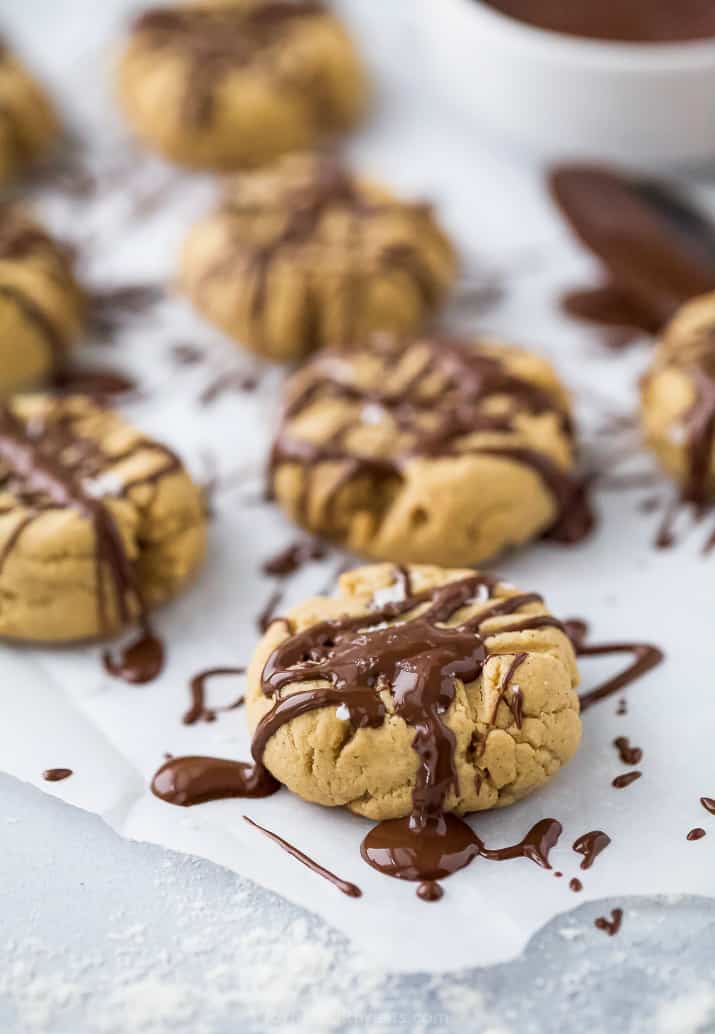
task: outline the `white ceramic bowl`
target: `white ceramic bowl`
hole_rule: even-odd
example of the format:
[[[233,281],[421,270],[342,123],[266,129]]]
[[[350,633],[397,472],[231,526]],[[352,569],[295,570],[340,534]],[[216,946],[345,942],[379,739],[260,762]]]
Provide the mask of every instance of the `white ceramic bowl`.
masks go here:
[[[703,164],[715,158],[715,41],[669,44],[615,43],[574,37],[535,28],[504,15],[478,0],[419,0],[426,45],[431,49],[435,70],[444,87],[473,120],[517,141],[544,159],[589,158],[616,161],[640,168]]]

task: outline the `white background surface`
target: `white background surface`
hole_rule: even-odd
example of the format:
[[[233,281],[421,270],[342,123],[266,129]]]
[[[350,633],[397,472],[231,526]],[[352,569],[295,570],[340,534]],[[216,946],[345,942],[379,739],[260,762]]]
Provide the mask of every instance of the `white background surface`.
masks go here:
[[[161,679],[145,688],[128,687],[104,675],[95,650],[32,651],[3,648],[0,661],[5,692],[0,738],[0,764],[4,770],[103,817],[124,834],[208,857],[243,873],[329,919],[388,968],[411,970],[496,962],[514,956],[545,921],[576,904],[566,885],[579,860],[569,847],[576,836],[593,827],[608,831],[614,843],[585,877],[580,901],[609,895],[686,891],[709,894],[714,835],[694,844],[684,840],[687,829],[710,821],[697,802],[701,794],[715,795],[707,741],[715,716],[707,673],[711,650],[712,566],[698,557],[705,530],[695,531],[675,550],[660,554],[651,548],[655,519],[638,513],[639,494],[601,494],[599,531],[586,546],[573,550],[539,545],[500,562],[497,569],[522,587],[542,590],[556,614],[589,618],[595,638],[649,639],[666,647],[668,662],[629,692],[630,715],[617,718],[613,701],[587,713],[582,750],[552,786],[516,808],[478,819],[479,834],[491,845],[515,842],[536,819],[552,814],[565,825],[561,845],[551,854],[562,881],[524,861],[495,866],[481,861],[446,882],[444,900],[430,909],[414,897],[414,887],[380,877],[361,862],[357,847],[368,826],[352,816],[312,808],[284,792],[266,801],[220,802],[187,811],[161,804],[145,788],[165,751],[249,757],[241,711],[224,716],[213,726],[182,727],[187,678],[201,667],[246,661],[255,640],[254,618],[273,587],[259,572],[260,561],[293,539],[294,532],[272,508],[240,504],[257,486],[281,373],[267,373],[255,395],[228,395],[207,409],[196,407],[196,399],[211,376],[206,367],[176,373],[166,357],[169,345],[180,340],[209,341],[213,369],[251,364],[193,317],[185,303],[175,300],[132,329],[106,360],[135,369],[154,392],[129,410],[136,421],[180,449],[200,475],[202,450],[213,449],[223,471],[247,470],[246,482],[221,497],[206,568],[197,586],[158,617],[169,644],[169,664]],[[520,267],[509,302],[482,319],[455,309],[449,318],[476,328],[496,330],[552,356],[577,395],[584,424],[601,418],[604,398],[615,409],[633,409],[635,379],[647,359],[647,347],[616,357],[601,351],[587,331],[559,319],[552,301],[560,286],[581,283],[591,265],[570,239],[544,197],[539,172],[491,150],[489,141],[464,129],[435,98],[419,37],[411,34],[404,4],[345,4],[378,75],[381,89],[373,121],[349,148],[357,163],[395,185],[434,200],[474,270],[476,255],[489,268]],[[100,90],[124,5],[54,4],[34,2],[5,15],[11,30],[106,153],[113,153],[114,114]],[[70,236],[97,239],[87,273],[98,282],[170,276],[185,227],[211,196],[207,183],[193,182],[167,189],[165,214],[131,219],[122,196],[87,209],[53,202],[45,208],[56,229]],[[244,812],[295,842],[364,890],[360,901],[347,900],[243,824]],[[644,749],[643,778],[625,791],[612,790],[610,780],[623,769],[610,742],[622,733]],[[288,602],[324,586],[339,556],[289,582]],[[77,773],[64,783],[43,784],[42,769],[63,764]],[[597,441],[598,450],[621,456],[625,443]],[[163,175],[151,162],[137,172],[138,179]],[[584,665],[586,689],[598,675],[599,665]]]

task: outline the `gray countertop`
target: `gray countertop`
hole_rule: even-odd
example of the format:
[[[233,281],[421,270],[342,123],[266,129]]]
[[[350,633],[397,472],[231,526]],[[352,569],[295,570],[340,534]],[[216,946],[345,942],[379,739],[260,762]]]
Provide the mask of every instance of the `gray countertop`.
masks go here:
[[[636,898],[587,904],[555,919],[533,938],[523,956],[512,963],[436,977],[425,974],[386,977],[321,921],[231,873],[200,860],[118,838],[102,821],[7,777],[0,777],[0,878],[4,901],[0,937],[0,1029],[6,1034],[203,1034],[249,1034],[254,1031],[468,1030],[486,1034],[616,1030],[624,1034],[703,1034],[714,1030],[715,901],[695,898],[671,900]],[[595,928],[592,920],[617,905],[625,909],[621,932],[612,938]]]

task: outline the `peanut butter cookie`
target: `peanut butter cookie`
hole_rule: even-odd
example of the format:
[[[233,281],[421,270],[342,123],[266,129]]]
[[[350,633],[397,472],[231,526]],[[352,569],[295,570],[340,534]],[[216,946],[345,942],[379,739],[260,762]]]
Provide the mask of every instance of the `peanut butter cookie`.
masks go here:
[[[366,88],[361,68],[349,38],[338,20],[322,4],[308,0],[208,0],[146,11],[135,21],[119,70],[119,95],[129,122],[145,142],[171,160],[197,168],[228,169],[262,164],[290,151],[307,147],[352,125],[364,111]]]
[[[251,662],[246,702],[255,758],[292,791],[307,800],[329,806],[344,806],[375,821],[414,815],[435,819],[445,811],[461,814],[513,803],[551,779],[577,750],[581,733],[575,655],[567,634],[536,593],[523,593],[475,570],[448,570],[427,566],[399,568],[384,564],[353,570],[341,578],[339,598],[312,598],[270,625]]]
[[[39,395],[17,396],[0,408],[0,636],[21,640],[66,642],[111,634],[131,622],[145,618],[149,610],[175,594],[199,565],[205,549],[205,521],[201,492],[190,479],[178,458],[167,448],[142,436],[111,411],[80,395],[59,400]]]
[[[697,298],[682,307],[667,327],[657,348],[652,366],[641,382],[641,418],[644,434],[666,472],[680,485],[684,501],[702,506],[715,496],[715,292]]]
[[[418,329],[442,302],[457,273],[453,248],[426,205],[399,201],[382,188],[353,177],[333,158],[294,154],[267,170],[235,177],[222,207],[196,224],[184,247],[181,282],[199,311],[248,348],[280,362],[296,359],[322,345],[358,341],[376,329],[405,333]]]
[[[0,205],[0,397],[42,381],[59,368],[66,354],[76,344],[83,325],[84,301],[73,275],[71,259],[65,249],[55,241],[19,206]]]
[[[272,450],[269,479],[274,497],[296,522],[360,554],[406,563],[437,563],[448,567],[473,564],[548,531],[556,538],[574,542],[590,530],[591,518],[580,482],[574,477],[574,452],[567,394],[548,362],[528,352],[486,340],[417,339],[407,344],[389,336],[375,337],[368,347],[321,351],[287,382],[282,420]]]
[[[43,156],[56,141],[59,130],[58,123],[51,104],[43,89],[12,52],[6,42],[0,39],[0,185],[13,180],[37,159]]]

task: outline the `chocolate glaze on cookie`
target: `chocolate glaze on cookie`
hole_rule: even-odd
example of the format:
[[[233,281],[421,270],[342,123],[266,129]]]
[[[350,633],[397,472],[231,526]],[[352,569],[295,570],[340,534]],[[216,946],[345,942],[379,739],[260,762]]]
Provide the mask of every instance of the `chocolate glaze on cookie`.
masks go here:
[[[502,445],[485,445],[460,448],[460,439],[479,431],[509,434],[515,430],[515,418],[522,413],[536,414],[555,413],[566,433],[571,431],[570,418],[550,392],[512,373],[498,357],[465,342],[448,339],[429,339],[418,343],[425,351],[425,360],[411,381],[394,394],[377,389],[367,390],[340,377],[339,360],[351,350],[325,350],[306,367],[315,375],[288,399],[271,454],[269,470],[269,493],[274,483],[277,469],[283,464],[297,464],[304,468],[305,474],[299,508],[304,516],[309,503],[309,470],[322,463],[342,463],[343,469],[324,504],[328,509],[342,488],[352,480],[363,475],[381,483],[400,478],[405,467],[417,457],[438,457],[477,454],[501,457],[531,468],[538,474],[553,497],[557,516],[548,536],[564,543],[577,543],[591,531],[594,520],[583,481],[539,450],[506,442]],[[412,434],[413,442],[405,451],[392,458],[354,454],[343,443],[346,435],[360,425],[358,416],[343,425],[328,443],[311,442],[292,435],[289,423],[318,398],[336,398],[378,406],[390,413],[400,431]],[[376,337],[372,347],[388,369],[399,361],[405,346],[394,337]],[[509,411],[499,415],[484,411],[484,403],[495,396],[508,397]],[[437,397],[422,394],[425,381],[436,374],[444,378],[444,388]],[[425,428],[424,415],[429,414],[433,425]]]
[[[92,524],[95,554],[97,619],[100,631],[109,632],[115,628],[115,614],[121,626],[138,622],[143,632],[142,638],[131,645],[119,662],[105,656],[107,669],[133,682],[143,682],[157,674],[161,666],[161,643],[151,632],[147,611],[133,562],[129,559],[111,511],[99,493],[93,495],[92,486],[117,463],[142,450],[155,451],[162,461],[154,472],[113,486],[116,497],[125,497],[133,487],[155,484],[162,478],[180,469],[179,459],[166,447],[141,439],[121,455],[107,456],[98,441],[78,435],[70,413],[59,402],[41,421],[23,422],[9,406],[0,407],[0,489],[12,498],[9,512],[18,507],[18,522],[0,550],[0,579],[4,567],[26,530],[44,513],[51,510],[73,509]]]
[[[325,14],[325,6],[312,0],[269,0],[254,7],[235,5],[177,8],[157,8],[146,11],[135,20],[132,30],[154,49],[178,53],[189,61],[191,70],[184,95],[182,114],[188,125],[198,127],[211,122],[216,93],[226,75],[233,69],[270,61],[272,74],[288,89],[290,83],[279,62],[269,56],[294,19],[304,17],[315,17]]]

